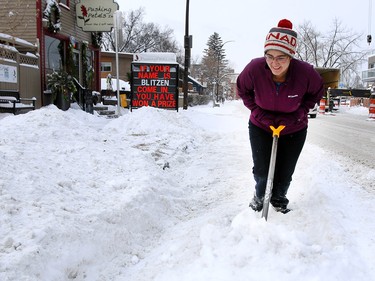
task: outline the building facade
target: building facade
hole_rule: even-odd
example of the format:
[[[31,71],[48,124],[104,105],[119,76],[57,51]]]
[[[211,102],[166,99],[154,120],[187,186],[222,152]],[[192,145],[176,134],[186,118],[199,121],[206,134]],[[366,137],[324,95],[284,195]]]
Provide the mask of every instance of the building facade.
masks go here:
[[[373,89],[375,86],[375,55],[372,55],[368,57],[368,63],[367,61],[368,67],[368,69],[362,72],[362,81],[367,83],[368,88],[369,88]]]
[[[101,75],[100,73],[101,78],[106,78],[110,73],[113,78],[117,77],[116,76],[117,71],[116,66],[116,53],[112,51],[102,51],[100,55],[101,67]],[[130,80],[131,70],[131,64],[133,60],[133,54],[131,53],[126,53],[120,52],[118,53],[119,75],[119,79],[123,80],[128,82]]]
[[[39,77],[40,89],[38,93],[34,92],[33,94],[44,106],[45,102],[44,92],[48,89],[47,82],[47,75],[55,71],[64,71],[75,78],[83,87],[94,90],[99,90],[100,86],[100,51],[99,47],[100,33],[83,31],[77,24],[76,13],[76,4],[81,2],[77,0],[16,0],[12,1],[1,1],[4,3],[0,17],[0,32],[15,37],[23,39],[35,45],[37,49],[36,53],[39,58]]]

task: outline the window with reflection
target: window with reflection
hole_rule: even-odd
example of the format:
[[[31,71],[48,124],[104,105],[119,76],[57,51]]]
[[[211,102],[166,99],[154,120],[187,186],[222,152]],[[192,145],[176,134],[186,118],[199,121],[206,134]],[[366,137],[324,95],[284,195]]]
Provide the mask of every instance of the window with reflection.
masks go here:
[[[45,36],[45,64],[46,74],[54,72],[52,71],[57,71],[61,69],[62,65],[61,57],[59,47],[61,41],[55,38],[49,37],[50,36]]]

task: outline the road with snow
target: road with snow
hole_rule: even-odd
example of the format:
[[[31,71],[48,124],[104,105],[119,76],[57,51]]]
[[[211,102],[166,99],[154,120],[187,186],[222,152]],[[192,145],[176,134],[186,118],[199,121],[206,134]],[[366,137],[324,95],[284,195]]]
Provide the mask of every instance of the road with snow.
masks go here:
[[[375,124],[374,120],[369,120],[367,116],[362,115],[348,114],[343,110],[334,114],[318,115],[317,119],[309,119],[309,130],[308,141],[321,147],[326,151],[341,157],[346,161],[348,160],[353,163],[352,167],[348,166],[346,171],[355,175],[357,165],[363,166],[370,170],[371,169],[375,169]],[[366,189],[375,191],[375,187],[373,182],[369,182]],[[360,175],[356,175],[358,178]]]

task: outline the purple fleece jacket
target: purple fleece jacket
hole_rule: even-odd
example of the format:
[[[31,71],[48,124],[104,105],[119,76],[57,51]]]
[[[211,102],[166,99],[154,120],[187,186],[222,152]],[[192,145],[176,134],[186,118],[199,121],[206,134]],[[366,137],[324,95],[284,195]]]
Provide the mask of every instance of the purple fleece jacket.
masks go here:
[[[319,101],[322,97],[324,92],[323,81],[320,75],[310,64],[296,59],[292,59],[287,73],[286,81],[277,86],[272,77],[272,73],[263,57],[254,59],[247,65],[238,77],[237,82],[237,93],[242,99],[245,106],[251,110],[250,121],[255,125],[267,131],[272,132],[269,125],[273,125],[276,129],[279,125],[286,125],[285,129],[280,134],[284,135],[296,132],[307,127],[309,109],[313,108]]]

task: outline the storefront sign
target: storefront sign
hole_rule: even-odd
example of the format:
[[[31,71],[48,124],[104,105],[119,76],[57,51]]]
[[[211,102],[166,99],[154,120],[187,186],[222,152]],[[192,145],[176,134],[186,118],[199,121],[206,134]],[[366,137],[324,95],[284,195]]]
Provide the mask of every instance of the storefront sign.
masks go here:
[[[98,32],[110,32],[114,24],[113,16],[115,11],[119,10],[119,4],[111,0],[81,0],[81,2],[76,5],[76,13],[77,25],[85,31]]]
[[[145,52],[141,53],[137,53],[133,55],[133,61],[138,62],[155,62],[172,63],[176,63],[176,54],[174,53],[164,53],[158,52],[160,53],[152,52]]]
[[[178,64],[150,63],[142,63],[132,62],[132,84],[131,82],[132,92],[131,107],[136,108],[146,106],[169,109],[174,109],[178,110]]]
[[[0,64],[0,82],[17,83],[17,67],[13,66],[6,65]]]

